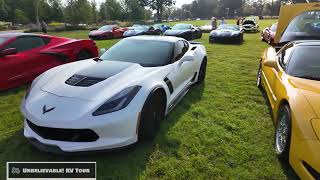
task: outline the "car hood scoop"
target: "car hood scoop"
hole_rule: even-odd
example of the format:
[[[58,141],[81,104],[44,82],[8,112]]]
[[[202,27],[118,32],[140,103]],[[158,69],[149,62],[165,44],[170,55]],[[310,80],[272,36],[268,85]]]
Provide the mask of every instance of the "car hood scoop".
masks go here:
[[[99,99],[99,94],[105,94],[111,91],[116,90],[123,87],[124,84],[131,83],[129,82],[137,80],[137,77],[142,76],[144,72],[144,68],[138,64],[124,62],[110,61],[106,61],[96,62],[92,60],[87,61],[74,63],[57,74],[49,81],[44,85],[40,88],[44,91],[61,97],[65,97],[76,98],[84,100],[94,100]]]

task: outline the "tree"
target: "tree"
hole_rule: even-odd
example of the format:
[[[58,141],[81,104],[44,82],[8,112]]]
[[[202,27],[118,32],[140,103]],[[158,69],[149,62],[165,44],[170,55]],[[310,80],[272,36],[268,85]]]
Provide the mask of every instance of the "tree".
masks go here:
[[[139,0],[142,6],[146,6],[153,10],[156,10],[156,13],[158,21],[162,22],[162,14],[165,7],[167,7],[171,6],[175,4],[175,1],[173,0]]]
[[[122,0],[123,13],[124,17],[123,19],[131,21],[136,21],[140,20],[145,19],[147,18],[146,11],[144,7],[140,6],[139,2],[136,0]]]
[[[64,18],[63,11],[63,6],[61,0],[48,0],[49,10],[49,17],[46,19],[49,21],[55,21],[62,22]]]
[[[97,4],[95,0],[92,0],[91,3],[92,19],[94,23],[97,23],[98,21],[98,17]]]
[[[123,10],[120,4],[117,0],[106,0],[105,2],[101,4],[100,11],[101,18],[104,20],[122,20],[123,18]]]
[[[91,22],[92,16],[90,2],[89,4],[88,0],[67,0],[67,5],[65,8],[64,13],[66,21],[75,24],[83,23],[87,23]]]
[[[15,22],[22,23],[28,23],[29,19],[28,19],[23,11],[19,9],[16,9],[14,12],[15,16],[14,14],[14,18]]]

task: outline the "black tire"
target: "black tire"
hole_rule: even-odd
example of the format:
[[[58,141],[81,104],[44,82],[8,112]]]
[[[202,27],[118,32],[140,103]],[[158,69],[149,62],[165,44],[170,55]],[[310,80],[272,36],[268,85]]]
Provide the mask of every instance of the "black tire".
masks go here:
[[[290,159],[289,158],[290,145],[291,137],[291,120],[291,111],[289,106],[287,105],[283,105],[285,106],[280,107],[279,114],[276,127],[274,139],[274,145],[276,153],[279,159],[286,160]]]
[[[202,37],[202,32],[200,30],[198,38],[201,39]]]
[[[257,74],[256,81],[256,86],[261,89],[262,89],[262,66],[261,62],[260,62]]]
[[[207,62],[207,58],[204,58],[200,67],[199,72],[197,83],[198,84],[200,84],[204,82],[206,76]]]
[[[84,60],[88,59],[93,58],[93,56],[89,51],[84,50],[80,51],[77,55],[77,60],[79,61],[80,60]]]
[[[152,141],[155,137],[159,128],[160,124],[160,122],[164,119],[165,113],[165,107],[166,107],[163,95],[159,92],[161,91],[157,91],[149,97],[142,110],[141,115],[139,126],[139,132],[138,137],[139,141]]]

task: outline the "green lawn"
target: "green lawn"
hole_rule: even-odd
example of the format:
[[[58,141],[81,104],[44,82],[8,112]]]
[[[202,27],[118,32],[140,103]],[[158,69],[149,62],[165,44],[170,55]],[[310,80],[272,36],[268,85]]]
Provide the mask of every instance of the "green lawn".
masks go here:
[[[41,152],[33,148],[23,136],[23,119],[19,111],[20,101],[24,94],[25,87],[0,93],[0,179],[5,178],[5,161],[97,161],[98,173],[98,179],[209,179],[293,179],[297,178],[291,169],[279,162],[273,150],[273,139],[274,129],[266,100],[261,92],[255,86],[255,78],[260,56],[267,45],[259,40],[260,34],[245,34],[245,40],[242,45],[208,44],[208,34],[204,34],[200,41],[206,46],[208,54],[208,65],[206,82],[204,86],[193,87],[184,99],[169,115],[162,124],[159,133],[153,143],[139,144],[130,150],[78,157],[64,157]],[[87,38],[88,31],[76,31],[72,32],[55,33],[55,35],[77,38]],[[108,48],[118,40],[96,42],[100,48]],[[273,21],[263,20],[260,26],[265,27],[270,25]],[[205,21],[196,21],[197,25],[205,24]]]

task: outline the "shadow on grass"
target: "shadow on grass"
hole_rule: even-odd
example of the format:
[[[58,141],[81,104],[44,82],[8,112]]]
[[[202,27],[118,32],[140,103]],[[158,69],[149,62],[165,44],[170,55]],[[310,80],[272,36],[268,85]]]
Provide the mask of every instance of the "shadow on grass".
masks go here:
[[[215,44],[224,45],[228,45],[233,46],[231,45],[238,46],[243,45],[245,42],[245,40],[241,41],[242,42],[237,41],[227,40],[217,40],[213,42],[208,43],[211,45]]]
[[[202,100],[202,94],[204,89],[204,85],[197,85],[192,87],[188,94],[186,96],[177,106],[165,119],[162,123],[156,139],[152,142],[148,143],[138,143],[133,147],[127,149],[103,153],[91,154],[80,156],[63,156],[42,152],[33,147],[23,135],[23,130],[19,130],[14,132],[9,132],[7,137],[0,139],[0,159],[2,166],[0,166],[0,179],[5,176],[5,162],[12,161],[26,161],[24,162],[32,161],[62,161],[97,161],[97,179],[138,179],[143,173],[145,171],[150,159],[159,156],[159,152],[164,152],[168,151],[172,153],[178,152],[180,145],[180,140],[168,137],[168,132],[190,108],[192,104]],[[162,172],[158,172],[156,176],[161,176]]]
[[[299,180],[299,178],[293,169],[289,164],[287,160],[287,162],[282,161],[284,160],[279,159],[278,160],[281,165],[282,171],[283,171],[287,178],[287,179],[294,180]],[[264,89],[260,89],[261,92],[266,103],[268,107],[269,112],[271,115],[273,119],[273,116],[271,105],[267,95]],[[273,120],[272,121],[274,125],[275,125]]]

